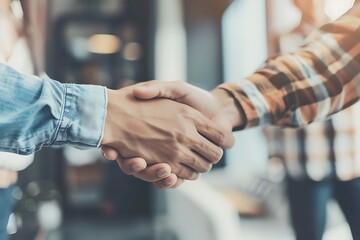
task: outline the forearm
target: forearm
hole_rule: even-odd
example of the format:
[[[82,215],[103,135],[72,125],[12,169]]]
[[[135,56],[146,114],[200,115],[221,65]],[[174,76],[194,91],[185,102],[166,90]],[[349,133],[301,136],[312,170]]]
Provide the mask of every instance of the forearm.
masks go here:
[[[49,79],[41,79],[37,77],[24,75],[3,64],[0,64],[0,88],[1,92],[0,99],[0,151],[11,152],[21,154],[29,154],[46,146],[69,144],[80,147],[99,147],[104,126],[106,111],[106,89],[102,87],[70,84],[62,84],[56,81]]]
[[[292,126],[299,126],[323,119],[349,106],[360,99],[360,80],[357,76],[359,72],[360,66],[357,59],[360,52],[360,36],[359,32],[360,22],[359,16],[360,8],[356,7],[344,17],[333,23],[325,26],[320,31],[313,34],[298,51],[269,59],[257,72],[245,79],[235,83],[224,84],[219,87],[228,90],[236,100],[245,114],[246,128],[269,124]]]

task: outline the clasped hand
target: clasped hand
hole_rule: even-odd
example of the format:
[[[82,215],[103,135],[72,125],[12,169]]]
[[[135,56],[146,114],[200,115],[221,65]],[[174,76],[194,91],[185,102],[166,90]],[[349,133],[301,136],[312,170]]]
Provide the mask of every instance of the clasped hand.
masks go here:
[[[220,160],[223,154],[222,148],[228,148],[233,146],[235,141],[231,131],[233,127],[240,124],[239,119],[239,114],[234,101],[225,90],[217,89],[210,93],[180,81],[172,82],[152,81],[117,90],[108,90],[108,110],[102,144],[104,155],[108,160],[116,160],[123,172],[149,182],[153,182],[159,188],[177,187],[185,180],[194,180],[198,178],[200,173],[208,172],[214,164]]]

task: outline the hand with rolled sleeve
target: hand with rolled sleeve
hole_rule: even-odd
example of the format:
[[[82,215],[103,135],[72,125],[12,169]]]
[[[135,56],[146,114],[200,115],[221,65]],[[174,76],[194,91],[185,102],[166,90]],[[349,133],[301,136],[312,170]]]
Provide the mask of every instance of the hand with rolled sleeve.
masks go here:
[[[197,179],[199,173],[207,172],[211,169],[212,164],[216,163],[221,159],[223,152],[222,147],[228,147],[232,146],[234,141],[230,129],[226,131],[196,110],[186,105],[166,99],[156,99],[148,101],[143,101],[135,98],[132,93],[136,85],[119,90],[108,90],[108,103],[107,107],[108,113],[106,119],[104,134],[102,141],[102,145],[116,149],[120,152],[121,156],[125,158],[136,157],[146,158],[147,164],[166,163],[170,165],[173,172],[179,177],[187,179]]]
[[[0,97],[0,150],[24,155],[32,153],[44,147],[68,144],[80,148],[84,148],[104,146],[116,149],[124,158],[139,157],[147,159],[147,165],[159,163],[167,163],[176,175],[185,179],[196,179],[199,173],[209,171],[213,163],[218,162],[223,153],[222,147],[232,146],[234,141],[231,132],[225,133],[223,129],[196,110],[188,106],[167,99],[144,101],[137,99],[132,96],[133,87],[116,90],[109,90],[100,86],[96,86],[72,84],[63,84],[50,79],[43,79],[33,76],[24,75],[4,64],[0,64],[0,89],[2,93]]]
[[[133,92],[134,96],[144,100],[164,98],[170,99],[189,106],[201,112],[224,130],[224,133],[231,132],[234,127],[241,127],[244,123],[244,115],[234,99],[228,91],[220,88],[210,92],[204,90],[180,81],[151,81],[135,86]],[[133,175],[138,178],[154,183],[159,189],[172,188],[177,187],[182,184],[184,180],[181,176],[171,173],[171,166],[164,164],[158,164],[147,167],[146,162],[143,158],[134,158],[126,159],[120,156],[120,160],[116,150],[109,148],[103,148],[104,155],[110,159],[114,159],[118,158],[119,165],[124,172],[129,175]],[[160,178],[159,171],[167,172],[168,175]],[[138,166],[138,171],[136,171],[134,166]]]

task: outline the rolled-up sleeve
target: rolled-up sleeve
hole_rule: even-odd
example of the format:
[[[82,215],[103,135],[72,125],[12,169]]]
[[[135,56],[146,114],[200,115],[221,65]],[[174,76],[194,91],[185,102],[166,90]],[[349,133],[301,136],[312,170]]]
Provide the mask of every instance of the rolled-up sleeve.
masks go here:
[[[267,60],[265,64],[252,75],[237,82],[224,84],[218,87],[228,90],[241,106],[246,118],[246,123],[243,127],[248,128],[270,124],[275,125],[297,127],[305,125],[315,121],[322,120],[352,105],[360,99],[360,63],[359,59],[360,53],[360,4],[343,16],[334,22],[323,27],[309,36],[302,47],[297,51],[273,57]]]
[[[0,150],[3,151],[21,154],[29,154],[35,151],[39,150],[43,147],[61,145],[70,145],[83,148],[98,147],[101,142],[106,114],[107,99],[106,88],[101,86],[70,84],[63,84],[48,78],[41,78],[22,74],[4,64],[0,64]]]

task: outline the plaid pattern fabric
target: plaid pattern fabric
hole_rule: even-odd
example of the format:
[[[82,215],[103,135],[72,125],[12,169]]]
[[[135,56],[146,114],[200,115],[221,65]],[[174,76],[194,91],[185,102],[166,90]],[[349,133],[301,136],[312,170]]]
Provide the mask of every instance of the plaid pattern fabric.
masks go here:
[[[268,124],[297,127],[326,118],[331,115],[346,108],[360,99],[360,6],[356,6],[349,13],[333,23],[327,25],[311,34],[299,50],[271,58],[254,74],[238,82],[219,86],[231,93],[242,107],[247,119],[246,128]],[[322,180],[335,171],[338,178],[342,180],[350,180],[360,176],[360,102],[336,115],[330,120],[314,123],[305,128],[299,129],[271,127],[264,130],[268,140],[270,157],[277,157],[284,160],[288,174],[297,179],[307,177],[314,180]]]
[[[305,125],[315,121],[323,119],[352,105],[360,99],[360,14],[360,4],[336,21],[323,27],[309,36],[304,45],[297,51],[281,55],[268,59],[265,64],[252,75],[235,83],[228,83],[218,86],[231,93],[241,106],[247,118],[245,128],[269,124],[296,127]]]
[[[334,171],[338,178],[342,180],[350,180],[360,176],[360,103],[357,103],[351,107],[333,116],[333,118],[324,122],[319,122],[313,123],[305,128],[297,129],[288,128],[268,127],[264,129],[268,144],[269,156],[279,158],[284,161],[288,174],[295,179],[309,178],[316,181],[322,180]]]

